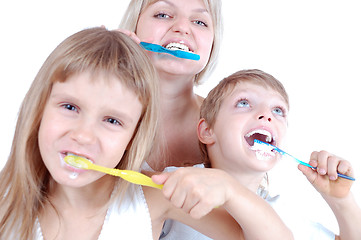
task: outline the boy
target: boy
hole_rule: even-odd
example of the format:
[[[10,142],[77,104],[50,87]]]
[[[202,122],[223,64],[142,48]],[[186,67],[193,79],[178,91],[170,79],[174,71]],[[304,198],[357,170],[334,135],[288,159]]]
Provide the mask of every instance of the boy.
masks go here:
[[[275,146],[280,146],[287,129],[287,116],[289,108],[288,96],[282,84],[272,76],[259,70],[245,70],[237,72],[222,80],[208,95],[201,107],[200,120],[198,126],[198,136],[201,143],[202,152],[207,164],[213,168],[219,168],[229,173],[241,183],[254,192],[259,192],[263,180],[267,177],[266,173],[273,168],[279,159],[279,154],[252,147],[255,139],[270,143]],[[340,230],[340,236],[334,234],[319,224],[307,225],[303,222],[301,227],[297,222],[297,228],[292,228],[292,222],[299,217],[293,216],[293,220],[285,222],[293,231],[295,239],[358,239],[361,234],[361,210],[354,199],[350,189],[353,181],[337,178],[337,172],[347,175],[352,176],[353,172],[350,163],[327,152],[312,152],[309,164],[317,168],[317,172],[307,167],[299,165],[299,169],[330,206],[337,219]],[[263,195],[268,202],[277,200],[267,197],[267,193]]]

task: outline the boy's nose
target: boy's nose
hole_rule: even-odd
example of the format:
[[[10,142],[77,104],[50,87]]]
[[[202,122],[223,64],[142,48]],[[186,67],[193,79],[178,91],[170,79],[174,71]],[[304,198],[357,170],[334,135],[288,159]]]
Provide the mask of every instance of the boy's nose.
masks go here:
[[[270,122],[271,122],[272,118],[268,116],[262,115],[261,114],[258,118],[260,121],[262,119],[267,121]]]

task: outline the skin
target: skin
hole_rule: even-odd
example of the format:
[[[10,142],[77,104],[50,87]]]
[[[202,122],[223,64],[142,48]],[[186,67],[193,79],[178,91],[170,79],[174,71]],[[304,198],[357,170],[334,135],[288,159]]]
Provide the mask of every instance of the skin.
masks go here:
[[[90,73],[85,72],[71,77],[64,83],[55,83],[52,89],[50,97],[45,108],[39,131],[39,145],[42,158],[52,177],[49,197],[51,202],[57,209],[63,219],[60,229],[57,214],[48,203],[39,217],[45,239],[97,239],[106,211],[106,203],[110,196],[114,182],[112,178],[101,173],[76,169],[66,164],[63,159],[68,152],[87,158],[97,164],[113,168],[117,165],[132,136],[140,116],[142,108],[137,96],[122,85],[116,78],[112,78],[107,82],[103,80],[104,76],[98,74],[92,82]],[[74,179],[69,177],[74,171],[80,174]]]
[[[277,155],[260,159],[244,138],[247,133],[255,128],[266,129],[277,139],[273,145],[279,146],[286,132],[287,124],[287,111],[284,110],[286,105],[279,94],[275,91],[250,83],[243,83],[241,88],[239,84],[232,93],[224,99],[215,123],[214,128],[210,129],[204,119],[199,122],[198,129],[198,133],[200,140],[207,145],[208,153],[213,167],[222,169],[234,176],[238,181],[252,191],[256,191],[265,173],[273,168],[279,159]],[[361,233],[359,227],[361,223],[361,210],[350,191],[351,186],[353,182],[341,178],[337,178],[337,172],[351,176],[353,176],[353,170],[349,162],[326,151],[314,152],[310,156],[310,165],[317,167],[317,171],[302,165],[297,166],[299,169],[326,201],[336,216],[340,229],[340,235],[335,239],[358,239]]]
[[[201,71],[208,62],[213,42],[214,34],[212,19],[210,15],[207,11],[202,1],[198,0],[186,0],[182,1],[172,0],[157,1],[146,8],[139,17],[138,23],[135,34],[124,30],[120,30],[127,34],[137,42],[144,41],[159,44],[163,46],[171,42],[180,42],[186,44],[192,51],[200,56],[200,60],[196,61],[180,59],[170,55],[147,52],[156,68],[159,77],[160,85],[160,107],[161,111],[160,128],[163,132],[166,144],[159,146],[163,149],[167,149],[167,158],[159,153],[153,153],[147,161],[153,170],[162,171],[167,166],[190,166],[201,162],[201,154],[198,145],[198,141],[197,134],[195,130],[199,119],[199,111],[203,98],[197,95],[193,92],[193,88],[195,75]]]
[[[97,239],[102,227],[108,206],[108,202],[114,185],[114,177],[98,172],[77,169],[65,164],[63,159],[68,152],[87,158],[97,164],[112,168],[118,164],[126,149],[140,117],[142,106],[135,94],[124,86],[118,79],[111,77],[105,80],[103,75],[96,75],[85,72],[70,77],[65,83],[54,83],[49,99],[46,104],[39,131],[39,145],[42,158],[51,175],[48,197],[48,201],[40,213],[39,218],[42,232],[45,239]],[[268,240],[270,235],[253,228],[260,225],[247,223],[260,220],[256,218],[249,220],[250,209],[256,209],[261,212],[268,211],[270,207],[266,204],[256,195],[241,185],[232,177],[224,171],[215,169],[205,169],[185,168],[173,174],[169,173],[153,177],[155,181],[164,185],[163,190],[147,187],[143,188],[151,218],[154,239],[158,238],[163,226],[164,220],[170,218],[187,224],[215,239],[242,239],[246,236]],[[280,224],[276,224],[277,236],[289,236],[287,231]],[[74,171],[79,175],[75,178],[71,177]],[[226,210],[217,207],[222,205]],[[231,217],[226,211],[233,213]]]
[[[200,123],[199,131],[204,131],[199,134],[205,137],[200,140],[206,143],[209,150],[209,155],[211,159],[224,159],[224,161],[216,161],[212,162],[212,167],[222,169],[230,173],[238,178],[240,182],[246,182],[249,187],[252,191],[256,191],[264,175],[264,173],[274,167],[278,160],[277,155],[263,160],[256,158],[255,153],[245,139],[245,135],[251,131],[258,129],[270,131],[276,140],[275,145],[279,145],[286,132],[287,124],[287,106],[284,102],[282,97],[277,92],[263,88],[251,83],[242,83],[242,85],[237,85],[232,93],[225,98],[219,111],[214,127],[210,130],[203,118]]]

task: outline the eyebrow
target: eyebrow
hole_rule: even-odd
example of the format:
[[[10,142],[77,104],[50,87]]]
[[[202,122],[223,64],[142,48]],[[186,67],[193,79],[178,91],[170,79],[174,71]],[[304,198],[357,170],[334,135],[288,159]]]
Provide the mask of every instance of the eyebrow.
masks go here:
[[[207,13],[208,13],[208,10],[204,8],[199,8],[191,10],[194,12]],[[159,2],[163,2],[167,4],[172,6],[173,7],[177,7],[174,5],[175,4],[167,0],[159,0],[153,3],[154,4]]]

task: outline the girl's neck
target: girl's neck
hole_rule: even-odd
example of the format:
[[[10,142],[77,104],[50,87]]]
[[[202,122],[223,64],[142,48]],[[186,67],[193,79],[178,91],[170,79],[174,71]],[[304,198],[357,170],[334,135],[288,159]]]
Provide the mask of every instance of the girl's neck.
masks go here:
[[[115,183],[111,176],[106,175],[101,178],[95,182],[86,186],[78,188],[68,187],[60,185],[53,181],[51,182],[51,186],[49,194],[49,199],[57,208],[78,209],[97,209],[101,208],[106,205],[110,198]]]

